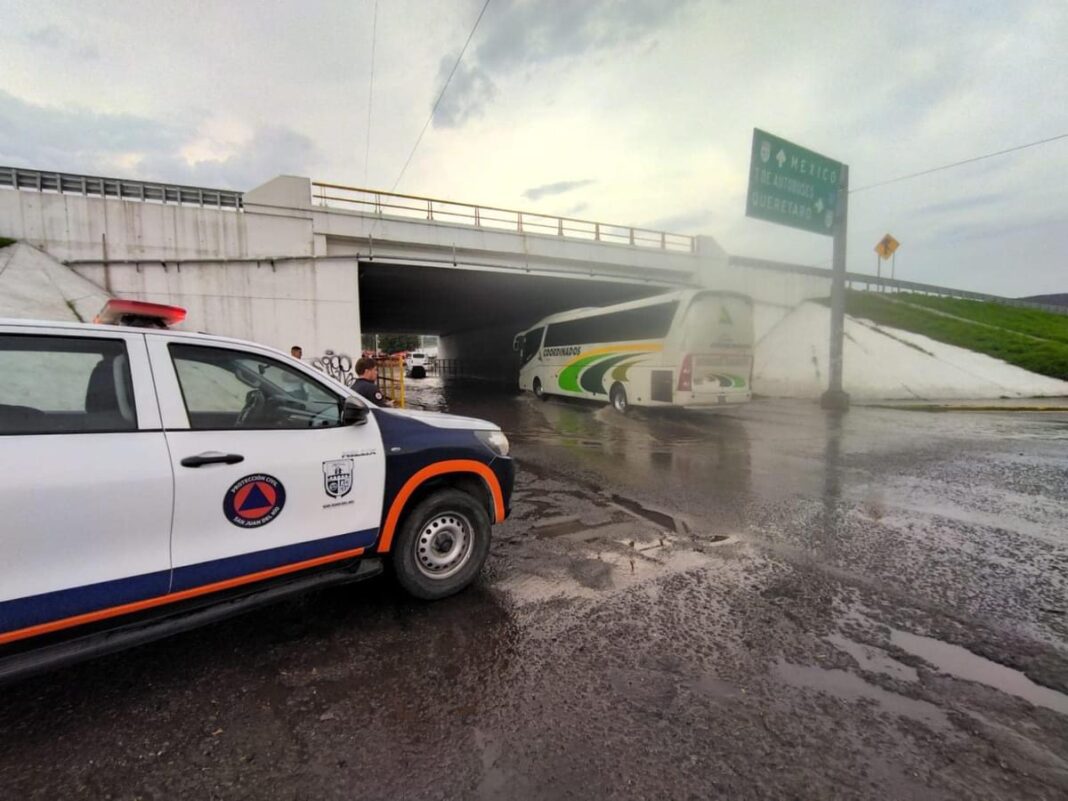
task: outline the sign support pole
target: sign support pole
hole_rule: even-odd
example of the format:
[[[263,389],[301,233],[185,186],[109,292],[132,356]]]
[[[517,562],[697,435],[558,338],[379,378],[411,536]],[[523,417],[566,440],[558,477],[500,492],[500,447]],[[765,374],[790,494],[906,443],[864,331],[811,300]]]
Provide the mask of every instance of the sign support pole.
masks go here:
[[[848,216],[848,165],[842,165],[840,171],[833,243],[833,266],[831,296],[830,380],[828,389],[821,398],[821,406],[826,409],[841,411],[848,410],[850,403],[850,396],[842,389],[844,322],[846,258],[846,247]]]

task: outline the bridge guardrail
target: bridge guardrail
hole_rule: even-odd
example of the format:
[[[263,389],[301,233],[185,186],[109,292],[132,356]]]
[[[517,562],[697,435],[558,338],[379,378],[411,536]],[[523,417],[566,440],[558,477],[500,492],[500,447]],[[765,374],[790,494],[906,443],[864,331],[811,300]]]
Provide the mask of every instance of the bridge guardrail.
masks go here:
[[[243,209],[243,194],[237,191],[148,182],[0,166],[0,187],[66,194],[78,194],[147,202],[171,203],[238,210]]]
[[[1034,309],[1062,315],[1068,315],[1068,307],[951,288],[900,279],[895,279],[859,273],[846,272],[846,285],[864,284],[866,288],[874,287],[961,299],[998,303],[1014,307]],[[730,256],[728,262],[732,265],[825,278],[829,281],[833,273],[832,269],[740,256]]]
[[[524,233],[531,233],[678,252],[691,253],[695,251],[695,237],[681,234],[540,213],[472,204],[414,195],[401,194],[321,182],[312,182],[313,201],[324,207],[344,208],[379,215],[387,215],[470,225],[476,227]]]

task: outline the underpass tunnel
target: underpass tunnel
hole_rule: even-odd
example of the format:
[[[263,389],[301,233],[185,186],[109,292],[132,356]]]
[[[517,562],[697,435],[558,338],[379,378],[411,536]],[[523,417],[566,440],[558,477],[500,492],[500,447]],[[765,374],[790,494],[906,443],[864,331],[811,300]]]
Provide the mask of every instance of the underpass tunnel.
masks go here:
[[[515,384],[519,362],[512,350],[513,336],[549,314],[582,307],[607,305],[668,292],[681,286],[657,282],[641,282],[506,271],[362,261],[359,266],[359,288],[361,327],[363,334],[388,333],[435,334],[440,337],[438,360],[455,360],[466,377]]]

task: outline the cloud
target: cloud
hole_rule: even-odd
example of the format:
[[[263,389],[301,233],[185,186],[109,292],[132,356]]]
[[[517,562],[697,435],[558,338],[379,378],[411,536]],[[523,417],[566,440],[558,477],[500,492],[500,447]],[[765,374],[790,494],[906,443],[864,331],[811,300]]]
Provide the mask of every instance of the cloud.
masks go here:
[[[717,217],[713,210],[703,209],[698,211],[686,212],[657,219],[649,223],[645,227],[652,230],[673,233],[689,233],[702,230]]]
[[[189,132],[142,117],[128,114],[102,113],[79,107],[56,108],[34,104],[0,90],[0,162],[27,167],[84,172],[99,170],[113,159],[132,152],[165,152],[176,150]]]
[[[33,30],[24,35],[25,40],[35,46],[69,54],[80,60],[86,61],[98,59],[100,55],[99,50],[94,44],[81,43],[72,38],[60,26],[52,24]]]
[[[992,205],[1011,201],[1011,195],[1006,191],[973,196],[966,196],[945,201],[928,204],[920,208],[916,212],[919,216],[941,213],[953,213],[971,209],[977,209]]]
[[[434,123],[436,127],[449,128],[460,127],[489,104],[497,94],[497,88],[482,68],[465,66],[462,62],[457,67],[446,93],[434,113]],[[455,60],[455,56],[448,56],[442,59],[438,78],[439,84],[447,79]]]
[[[576,189],[596,183],[594,179],[582,179],[584,180],[561,181],[542,185],[528,189],[521,194],[524,198],[531,201],[537,201],[544,197],[562,194],[572,191]]]
[[[310,174],[309,166],[318,159],[318,150],[309,138],[285,126],[268,126],[255,130],[249,139],[225,157],[191,162],[181,156],[182,149],[199,136],[196,127],[171,124],[136,115],[97,112],[79,107],[55,108],[33,104],[0,90],[0,163],[38,169],[53,170],[247,190],[281,173]]]
[[[476,37],[478,46],[468,53],[458,68],[434,115],[435,127],[458,127],[481,114],[497,93],[497,83],[525,70],[532,70],[563,59],[590,54],[648,40],[692,0],[591,0],[546,3],[533,0],[514,0],[491,5]],[[438,81],[446,80],[457,57],[455,53],[442,59]]]
[[[310,175],[310,167],[318,153],[310,138],[288,128],[274,126],[260,129],[233,154],[225,158],[204,160],[191,164],[177,153],[166,153],[145,157],[138,166],[138,171],[147,176],[166,176],[166,180],[196,185],[245,190],[251,189],[278,175],[285,174]]]
[[[48,25],[29,32],[25,35],[26,40],[33,44],[54,49],[62,46],[66,38],[59,26],[55,25]]]

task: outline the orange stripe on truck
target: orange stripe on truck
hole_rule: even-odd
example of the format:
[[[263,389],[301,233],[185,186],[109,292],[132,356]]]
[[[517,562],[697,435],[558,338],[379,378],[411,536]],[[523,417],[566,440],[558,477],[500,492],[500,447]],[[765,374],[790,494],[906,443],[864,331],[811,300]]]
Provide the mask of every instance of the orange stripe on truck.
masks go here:
[[[505,520],[505,509],[503,495],[498,478],[488,466],[480,461],[462,460],[447,460],[430,465],[420,470],[408,479],[394,499],[384,524],[377,549],[379,553],[389,552],[395,531],[406,504],[413,492],[427,480],[444,474],[455,473],[474,473],[484,479],[492,496],[496,524]]]
[[[362,555],[366,549],[361,547],[233,578],[194,588],[48,622],[0,634],[0,645],[73,627],[133,613],[211,593],[228,589],[321,565]]]

